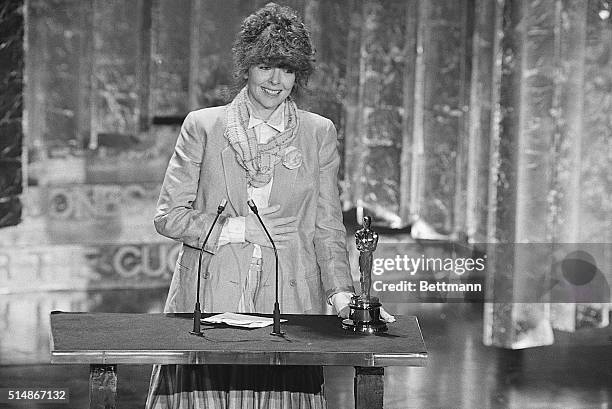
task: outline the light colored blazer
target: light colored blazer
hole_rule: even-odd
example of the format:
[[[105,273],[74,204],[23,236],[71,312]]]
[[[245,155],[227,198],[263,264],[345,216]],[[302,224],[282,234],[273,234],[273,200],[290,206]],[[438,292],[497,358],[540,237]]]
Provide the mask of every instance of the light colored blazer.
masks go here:
[[[246,171],[236,161],[234,152],[224,135],[226,106],[203,109],[189,113],[184,122],[166,172],[159,199],[154,224],[160,234],[184,243],[179,254],[165,307],[166,312],[193,312],[196,293],[198,260],[198,251],[192,247],[201,247],[222,199],[228,199],[228,204],[209,238],[202,262],[202,281],[201,290],[204,310],[208,312],[236,311],[253,252],[253,245],[249,243],[232,243],[219,246],[217,241],[227,216],[244,216],[248,215]],[[275,167],[269,205],[280,204],[279,217],[297,216],[298,230],[297,239],[287,243],[285,248],[279,248],[279,297],[282,313],[323,313],[326,298],[337,292],[353,290],[346,246],[346,232],[343,223],[337,184],[337,177],[340,159],[337,149],[337,137],[335,127],[329,119],[306,111],[298,110],[299,122],[298,133],[293,143],[303,154],[303,163],[298,169],[290,170],[280,164]],[[256,311],[267,313],[273,310],[275,287],[274,255],[271,248],[263,247],[263,270],[255,305]]]

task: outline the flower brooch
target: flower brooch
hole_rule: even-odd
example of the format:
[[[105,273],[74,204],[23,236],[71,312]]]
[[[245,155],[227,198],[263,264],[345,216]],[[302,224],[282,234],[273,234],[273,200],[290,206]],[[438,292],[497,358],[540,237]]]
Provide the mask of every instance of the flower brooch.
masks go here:
[[[285,148],[282,157],[282,164],[287,168],[291,170],[296,169],[300,167],[303,161],[303,157],[301,152],[298,148],[293,146],[288,146],[290,147]]]

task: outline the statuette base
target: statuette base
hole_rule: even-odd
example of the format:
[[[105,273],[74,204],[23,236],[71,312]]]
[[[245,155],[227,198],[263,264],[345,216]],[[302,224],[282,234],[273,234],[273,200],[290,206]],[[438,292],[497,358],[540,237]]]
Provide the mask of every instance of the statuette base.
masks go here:
[[[349,305],[350,311],[349,318],[342,321],[342,327],[346,330],[366,334],[373,334],[385,332],[389,329],[386,324],[380,317],[380,309],[382,305],[376,297],[372,297],[368,300],[363,298],[360,296],[354,296]]]

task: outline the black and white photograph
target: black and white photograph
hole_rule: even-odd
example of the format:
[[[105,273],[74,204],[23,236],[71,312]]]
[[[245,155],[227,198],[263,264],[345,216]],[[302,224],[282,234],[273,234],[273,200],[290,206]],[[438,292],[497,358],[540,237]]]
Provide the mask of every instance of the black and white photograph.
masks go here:
[[[612,0],[104,0],[0,0],[0,408],[78,409],[612,409]]]

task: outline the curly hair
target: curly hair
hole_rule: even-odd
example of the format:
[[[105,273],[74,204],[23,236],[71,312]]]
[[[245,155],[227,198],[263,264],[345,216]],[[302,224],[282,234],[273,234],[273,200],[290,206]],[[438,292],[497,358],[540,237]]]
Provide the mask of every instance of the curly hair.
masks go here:
[[[296,81],[290,96],[297,97],[300,91],[306,88],[310,76],[314,70],[314,50],[312,46],[310,36],[303,22],[296,12],[290,8],[273,3],[269,3],[246,18],[241,25],[241,29],[236,38],[232,50],[233,54],[234,70],[233,74],[235,86],[238,91],[246,85],[248,71],[251,66],[261,64],[290,69],[295,72]]]

